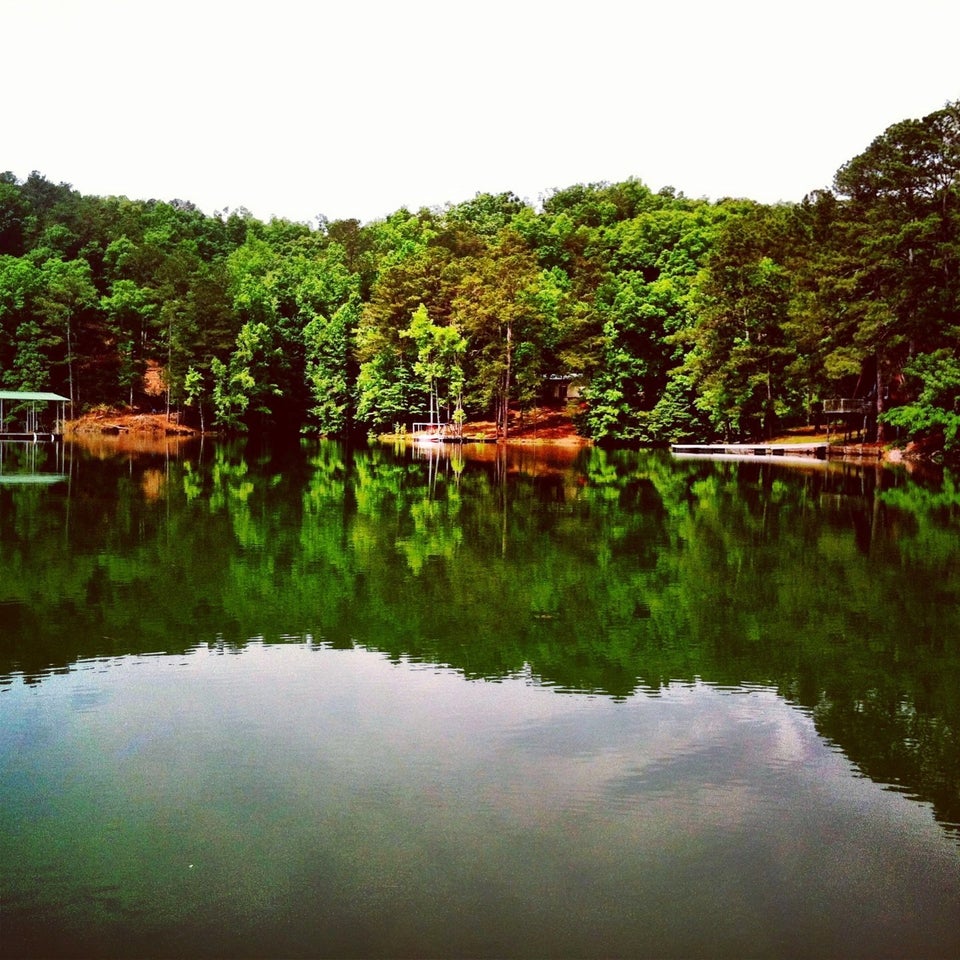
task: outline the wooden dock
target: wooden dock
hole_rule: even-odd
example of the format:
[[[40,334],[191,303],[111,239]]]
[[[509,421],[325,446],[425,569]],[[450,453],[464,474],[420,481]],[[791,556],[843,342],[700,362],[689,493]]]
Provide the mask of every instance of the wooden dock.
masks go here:
[[[674,444],[671,449],[675,456],[701,456],[739,458],[772,457],[797,457],[827,459],[828,443],[764,443],[694,444]]]

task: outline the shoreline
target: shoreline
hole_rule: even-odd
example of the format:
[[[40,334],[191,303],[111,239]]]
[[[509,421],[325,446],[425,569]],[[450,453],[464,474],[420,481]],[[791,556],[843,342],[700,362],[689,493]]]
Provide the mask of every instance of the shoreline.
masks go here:
[[[493,424],[483,421],[465,425],[465,434],[461,438],[443,437],[435,440],[424,435],[408,432],[376,434],[376,441],[383,443],[409,443],[428,447],[434,444],[445,447],[456,445],[501,446],[515,447],[538,446],[581,449],[596,446],[596,442],[577,433],[571,421],[554,415],[548,424],[543,418],[535,417],[533,423],[519,427],[505,439],[496,436]],[[180,423],[174,414],[169,417],[164,413],[133,413],[114,410],[98,410],[63,423],[63,438],[68,439],[116,439],[162,441],[195,439],[219,436],[217,431],[203,431]],[[827,459],[856,463],[909,464],[914,463],[940,466],[935,452],[912,444],[905,447],[872,443],[834,443],[827,444]],[[825,442],[827,438],[801,431],[777,437],[772,443],[779,444]]]

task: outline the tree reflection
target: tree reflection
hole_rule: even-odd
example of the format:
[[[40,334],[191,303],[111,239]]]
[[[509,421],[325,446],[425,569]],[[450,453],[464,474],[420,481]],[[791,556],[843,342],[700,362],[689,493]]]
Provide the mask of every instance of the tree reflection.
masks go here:
[[[773,463],[676,462],[664,453],[505,447],[352,448],[333,442],[275,449],[214,446],[190,455],[82,459],[66,485],[0,487],[0,540],[4,569],[0,592],[0,675],[22,674],[31,683],[83,659],[153,651],[180,652],[205,643],[241,647],[251,638],[306,638],[337,646],[359,645],[400,659],[449,665],[471,678],[500,679],[519,674],[563,691],[627,698],[677,681],[769,685],[812,715],[822,734],[838,743],[869,776],[932,800],[943,823],[960,822],[960,580],[960,495],[952,475],[930,485],[899,471],[828,464],[797,468]]]

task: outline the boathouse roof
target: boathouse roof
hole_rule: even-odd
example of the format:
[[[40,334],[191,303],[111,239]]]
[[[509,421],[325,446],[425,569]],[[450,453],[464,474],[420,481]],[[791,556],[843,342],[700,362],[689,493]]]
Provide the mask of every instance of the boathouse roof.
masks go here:
[[[8,400],[31,401],[39,402],[43,401],[54,402],[70,402],[68,398],[52,392],[37,392],[4,390],[0,390],[0,400]]]

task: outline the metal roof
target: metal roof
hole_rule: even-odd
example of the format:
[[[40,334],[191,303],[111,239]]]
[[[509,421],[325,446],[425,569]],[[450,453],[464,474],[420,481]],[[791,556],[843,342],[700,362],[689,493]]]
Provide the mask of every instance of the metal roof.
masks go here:
[[[50,392],[36,392],[20,391],[0,390],[0,400],[28,401],[65,402],[70,402],[69,398]]]
[[[47,485],[56,483],[67,479],[67,474],[0,474],[0,485],[13,485],[17,484],[42,485]]]

